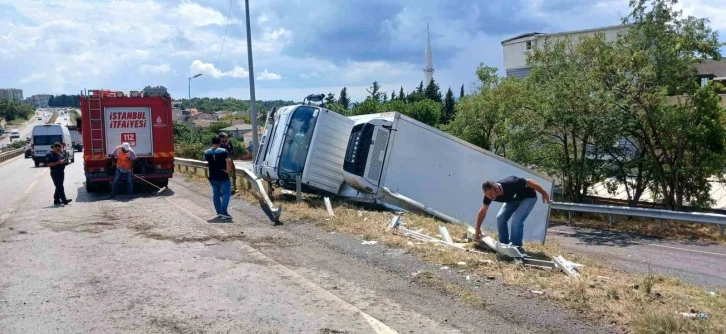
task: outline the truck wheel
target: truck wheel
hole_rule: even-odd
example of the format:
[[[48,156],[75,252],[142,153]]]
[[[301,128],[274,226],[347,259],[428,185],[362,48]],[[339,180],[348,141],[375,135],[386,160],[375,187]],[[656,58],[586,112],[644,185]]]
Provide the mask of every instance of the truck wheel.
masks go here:
[[[39,161],[35,160],[34,163],[35,167],[39,167],[40,163]]]

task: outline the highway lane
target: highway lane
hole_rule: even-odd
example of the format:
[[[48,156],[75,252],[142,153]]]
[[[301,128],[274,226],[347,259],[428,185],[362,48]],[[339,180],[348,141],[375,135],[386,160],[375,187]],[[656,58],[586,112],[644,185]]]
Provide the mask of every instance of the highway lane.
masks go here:
[[[26,137],[29,137],[32,132],[32,128],[36,125],[41,124],[45,124],[49,117],[45,117],[41,120],[37,120],[37,113],[32,119],[25,123],[19,126],[8,126],[6,135],[0,138],[0,148],[10,144],[10,132],[14,129],[18,129],[20,133],[20,139],[13,139],[13,141],[21,140],[25,140]],[[39,114],[42,115],[42,113]]]
[[[210,224],[213,210],[205,188],[200,191],[200,184],[174,178],[166,196],[155,196],[152,191],[110,201],[103,195],[88,195],[84,189],[81,163],[68,165],[66,175],[66,193],[74,202],[64,207],[52,206],[52,184],[46,168],[35,168],[20,158],[0,168],[0,183],[12,181],[6,189],[11,195],[1,198],[0,209],[4,216],[0,226],[0,333],[66,332],[218,332],[261,333],[284,332],[324,333],[334,332],[373,333],[413,332],[418,333],[479,333],[483,323],[490,332],[543,333],[610,333],[613,329],[580,321],[576,313],[555,308],[546,301],[531,300],[493,282],[487,284],[486,296],[488,303],[486,310],[468,305],[434,287],[418,285],[410,274],[424,269],[439,273],[438,266],[423,264],[412,255],[400,253],[361,244],[360,240],[319,230],[310,224],[293,224],[282,227],[271,226],[258,207],[234,200],[230,211],[235,218],[232,224]]]
[[[585,253],[602,259],[615,266],[631,272],[640,273],[647,273],[649,263],[653,272],[680,278],[686,281],[708,287],[726,288],[726,244],[711,242],[693,242],[669,240],[641,236],[633,234],[583,228],[563,225],[548,228],[548,240],[555,240],[574,252]]]

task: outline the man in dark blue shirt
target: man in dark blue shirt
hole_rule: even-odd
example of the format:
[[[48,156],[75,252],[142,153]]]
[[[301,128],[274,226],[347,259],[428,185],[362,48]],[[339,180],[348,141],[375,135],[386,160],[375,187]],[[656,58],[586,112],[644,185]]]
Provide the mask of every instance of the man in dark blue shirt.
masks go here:
[[[221,143],[220,142],[220,147],[224,149],[228,152],[230,159],[234,159],[234,148],[232,142],[230,142],[228,136],[225,132],[221,132],[219,135]],[[236,178],[235,169],[233,168],[230,174],[231,180],[231,193],[236,193]]]
[[[72,201],[71,199],[67,199],[64,190],[64,169],[68,162],[67,159],[61,150],[61,143],[57,142],[53,144],[50,152],[45,156],[45,163],[49,168],[51,177],[55,186],[54,199],[54,205],[66,205]]]
[[[211,141],[212,147],[206,150],[204,154],[208,166],[209,174],[208,178],[212,188],[212,195],[214,207],[219,218],[226,219],[232,219],[227,210],[231,194],[231,184],[229,176],[233,168],[231,158],[228,152],[220,146],[221,141],[219,137],[215,136]]]
[[[506,245],[510,243],[517,248],[524,255],[524,250],[522,247],[524,222],[534,207],[537,197],[537,191],[541,194],[543,203],[550,203],[550,196],[539,184],[532,180],[514,176],[510,176],[496,182],[492,181],[487,181],[482,184],[482,188],[484,192],[484,197],[483,204],[478,213],[475,229],[475,239],[481,239],[481,225],[487,213],[488,208],[492,201],[500,202],[504,203],[497,215],[497,224],[499,243]],[[508,226],[508,222],[512,217],[511,236],[511,240]]]

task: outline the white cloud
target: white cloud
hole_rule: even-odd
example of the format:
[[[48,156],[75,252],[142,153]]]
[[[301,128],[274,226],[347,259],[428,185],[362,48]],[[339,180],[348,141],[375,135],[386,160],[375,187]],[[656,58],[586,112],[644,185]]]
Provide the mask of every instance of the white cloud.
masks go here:
[[[262,73],[261,73],[257,76],[257,80],[266,81],[274,81],[282,79],[282,76],[276,73],[266,71],[268,69],[264,69]]]
[[[215,67],[215,65],[211,63],[205,63],[200,60],[194,60],[190,67],[190,75],[200,74],[217,79],[225,77],[240,78],[245,78],[249,76],[248,71],[241,67],[235,66],[232,70],[225,72]]]
[[[139,69],[141,73],[148,74],[152,74],[157,75],[169,73],[173,71],[171,67],[168,63],[161,63],[163,64],[156,65],[152,65],[146,64],[142,65]]]
[[[182,21],[199,27],[211,25],[225,25],[227,20],[225,15],[214,9],[202,6],[196,3],[190,2],[184,2],[178,6],[176,11]]]

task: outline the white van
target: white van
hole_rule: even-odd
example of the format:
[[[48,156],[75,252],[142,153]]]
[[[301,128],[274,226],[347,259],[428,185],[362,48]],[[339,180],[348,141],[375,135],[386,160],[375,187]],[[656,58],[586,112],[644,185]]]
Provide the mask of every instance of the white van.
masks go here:
[[[31,143],[34,154],[33,152],[33,159],[36,167],[45,162],[45,157],[50,151],[53,144],[57,142],[62,143],[62,150],[71,163],[75,161],[74,156],[75,151],[73,147],[70,132],[67,127],[60,125],[51,125],[48,124],[44,125],[35,125],[32,132]]]

